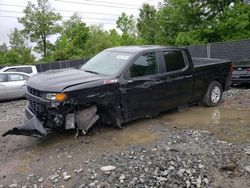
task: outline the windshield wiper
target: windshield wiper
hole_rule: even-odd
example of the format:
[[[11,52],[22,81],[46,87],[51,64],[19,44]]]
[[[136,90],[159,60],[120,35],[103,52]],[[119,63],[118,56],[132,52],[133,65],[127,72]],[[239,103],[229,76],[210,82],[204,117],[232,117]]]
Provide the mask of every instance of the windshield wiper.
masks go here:
[[[86,70],[84,69],[85,72],[87,72],[95,74],[99,74],[100,73],[90,70]]]

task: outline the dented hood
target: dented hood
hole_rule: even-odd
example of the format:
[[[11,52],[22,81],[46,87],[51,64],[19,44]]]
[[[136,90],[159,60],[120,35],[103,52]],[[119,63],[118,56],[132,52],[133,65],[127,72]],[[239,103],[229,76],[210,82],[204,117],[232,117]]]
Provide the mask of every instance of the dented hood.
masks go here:
[[[104,79],[103,78],[103,77],[97,74],[87,73],[89,72],[84,72],[83,70],[73,69],[61,69],[59,70],[52,70],[41,73],[35,75],[30,77],[27,84],[28,86],[36,89],[42,91],[56,92],[60,92],[64,90],[63,89],[74,85],[87,83],[96,81]]]

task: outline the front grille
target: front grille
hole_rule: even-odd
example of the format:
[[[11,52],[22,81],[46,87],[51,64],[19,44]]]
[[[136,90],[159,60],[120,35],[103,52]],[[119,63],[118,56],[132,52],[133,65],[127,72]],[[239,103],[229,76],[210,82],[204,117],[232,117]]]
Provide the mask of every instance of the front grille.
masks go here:
[[[40,103],[38,103],[34,101],[29,100],[29,105],[30,109],[38,115],[44,115],[45,117],[46,113],[46,106]]]
[[[28,93],[32,94],[33,95],[38,97],[42,97],[42,92],[36,89],[32,88],[28,86],[27,89]]]

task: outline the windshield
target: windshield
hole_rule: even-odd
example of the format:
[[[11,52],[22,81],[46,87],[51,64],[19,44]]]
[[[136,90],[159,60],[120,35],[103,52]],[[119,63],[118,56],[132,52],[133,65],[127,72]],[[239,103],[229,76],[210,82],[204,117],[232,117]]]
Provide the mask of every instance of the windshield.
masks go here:
[[[111,75],[109,76],[117,74],[124,66],[125,66],[132,56],[132,54],[128,53],[119,52],[111,51],[105,51],[101,52],[92,58],[85,64],[81,67],[81,70],[83,70],[87,72],[90,72],[98,74]]]

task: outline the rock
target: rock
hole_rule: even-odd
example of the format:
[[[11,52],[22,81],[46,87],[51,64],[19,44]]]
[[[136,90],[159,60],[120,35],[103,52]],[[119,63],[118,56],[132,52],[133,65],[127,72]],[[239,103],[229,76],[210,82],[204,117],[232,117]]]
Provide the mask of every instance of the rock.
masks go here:
[[[191,186],[191,182],[187,180],[185,183],[186,183],[186,187],[189,188]]]
[[[114,166],[111,165],[107,166],[102,166],[100,169],[100,170],[105,172],[114,170],[117,168]]]
[[[63,173],[63,177],[66,176],[67,176],[67,172],[65,170]]]
[[[159,181],[168,181],[168,179],[164,177],[157,177],[155,178]]]
[[[119,180],[123,182],[126,177],[124,174],[121,174],[119,178]]]
[[[203,181],[207,184],[209,184],[209,180],[206,178],[204,178]]]
[[[245,154],[250,155],[250,146],[248,146],[248,147],[243,150],[245,150]]]
[[[200,188],[201,186],[201,178],[199,177],[196,181],[197,188]]]
[[[42,183],[44,179],[42,178],[44,177],[40,177],[37,181],[38,183]]]
[[[167,169],[170,170],[174,170],[176,168],[173,166],[171,166]]]
[[[111,187],[109,183],[105,182],[100,183],[98,186],[97,184],[97,188],[110,188]]]
[[[53,183],[57,183],[58,182],[58,178],[55,178],[53,181]]]
[[[79,169],[74,170],[75,174],[76,172],[77,174],[82,172],[84,170],[81,168]]]
[[[248,166],[246,166],[244,167],[246,171],[250,173],[250,165]]]
[[[33,188],[38,188],[37,184],[35,184],[34,183]]]
[[[63,177],[65,181],[67,181],[71,179],[71,176],[69,175],[67,175]]]
[[[56,178],[60,176],[57,174],[55,174],[50,176],[49,177],[50,180],[54,180]]]
[[[179,169],[177,173],[180,177],[182,177],[184,172],[187,170],[184,169]]]
[[[89,184],[89,187],[95,187],[96,186],[96,182],[93,182]]]
[[[19,186],[15,183],[11,184],[7,187],[11,188],[15,188]]]
[[[200,164],[197,166],[201,169],[204,168],[204,165]]]

